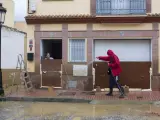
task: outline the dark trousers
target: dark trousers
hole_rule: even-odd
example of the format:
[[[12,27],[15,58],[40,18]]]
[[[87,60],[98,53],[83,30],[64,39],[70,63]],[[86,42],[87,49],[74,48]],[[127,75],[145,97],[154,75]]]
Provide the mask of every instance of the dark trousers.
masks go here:
[[[109,83],[110,93],[114,92],[113,91],[113,89],[115,86],[119,89],[120,88],[123,92],[123,90],[121,86],[118,81],[119,81],[119,76],[113,76],[111,73],[109,76]],[[117,86],[119,85],[119,87]],[[116,81],[117,81],[117,82],[116,83]],[[118,85],[117,84],[118,82]]]

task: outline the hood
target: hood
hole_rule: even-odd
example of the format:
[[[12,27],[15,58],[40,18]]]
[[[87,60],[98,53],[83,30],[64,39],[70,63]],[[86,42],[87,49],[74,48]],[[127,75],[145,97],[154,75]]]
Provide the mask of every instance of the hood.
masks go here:
[[[113,56],[114,54],[115,53],[111,50],[108,50],[107,53],[108,56]]]

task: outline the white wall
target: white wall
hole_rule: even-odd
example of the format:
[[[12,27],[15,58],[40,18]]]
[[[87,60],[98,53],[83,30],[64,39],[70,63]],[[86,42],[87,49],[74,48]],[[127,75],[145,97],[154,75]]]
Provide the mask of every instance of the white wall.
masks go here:
[[[119,57],[120,61],[151,61],[151,41],[149,40],[95,40],[95,55],[94,55],[95,57],[100,56],[106,56],[107,54],[107,50],[109,49],[113,50],[118,57]],[[96,59],[95,59],[96,61],[98,60]]]
[[[23,33],[19,33],[21,32],[14,31],[5,27],[2,27],[2,50],[1,55],[2,53],[1,58],[2,56],[1,63],[2,61],[1,65],[2,63],[2,69],[16,69],[17,63],[17,57],[19,54],[23,54],[22,55],[24,59],[24,40],[25,34]]]

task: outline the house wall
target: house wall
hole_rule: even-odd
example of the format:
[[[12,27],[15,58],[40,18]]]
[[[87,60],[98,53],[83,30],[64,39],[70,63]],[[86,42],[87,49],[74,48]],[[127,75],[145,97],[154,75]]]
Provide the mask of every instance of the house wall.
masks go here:
[[[40,40],[45,38],[49,39],[58,38],[62,38],[63,42],[63,61],[67,71],[67,73],[70,77],[74,79],[73,74],[73,63],[68,63],[68,38],[86,38],[87,40],[87,63],[78,63],[81,64],[86,64],[92,61],[92,51],[93,39],[96,38],[101,38],[106,39],[104,38],[119,39],[126,39],[130,38],[132,39],[141,38],[145,38],[152,39],[152,63],[153,71],[153,75],[152,79],[157,79],[158,84],[153,84],[152,88],[156,89],[159,88],[158,86],[160,83],[158,75],[160,71],[160,66],[158,67],[159,63],[158,56],[159,58],[158,47],[158,43],[159,39],[157,31],[159,27],[157,23],[142,23],[140,24],[56,24],[52,24],[46,25],[48,24],[38,25],[28,25],[28,27],[30,31],[28,34],[29,35],[28,40],[32,38],[34,38],[35,42],[34,51],[33,51],[35,54],[35,58],[34,62],[28,62],[28,69],[29,71],[34,73],[39,74],[40,70],[40,56],[39,58],[40,52]],[[89,80],[92,85],[92,67],[90,64],[88,71],[88,77],[85,79],[89,79]],[[120,36],[120,32],[124,31],[124,36]],[[64,72],[63,77],[65,80],[67,76]],[[36,79],[40,82],[40,78]],[[103,34],[106,32],[108,34]]]
[[[4,25],[11,27],[14,27],[14,10],[15,12],[14,7],[14,1],[12,0],[0,0],[0,3],[2,3],[4,8],[8,9],[7,10],[6,16],[5,19],[6,17]]]
[[[19,79],[18,75],[17,75],[19,72],[19,70],[16,70],[18,58],[18,55],[21,54],[23,58],[25,63],[26,63],[26,45],[25,47],[26,39],[26,34],[13,30],[13,28],[3,27],[2,28],[2,53],[1,51],[2,55],[2,60],[1,58],[2,65],[3,83],[5,84],[10,83],[11,85],[11,77],[12,73],[16,72],[17,73],[16,76],[16,82],[20,82]],[[12,78],[13,80],[13,77]]]
[[[84,14],[88,14],[92,13],[92,11],[90,7],[93,6],[90,4],[93,4],[95,0],[65,0],[59,1],[51,0],[53,1],[45,0],[28,0],[31,2],[29,3],[35,4],[36,12],[35,11],[34,15],[67,15],[65,14],[71,15]],[[151,13],[158,13],[160,12],[159,3],[160,1],[158,0],[147,0],[149,1],[148,4],[151,4]],[[46,5],[47,7],[49,9],[46,9]],[[83,5],[83,10],[82,8]],[[30,9],[29,10],[30,12]]]
[[[34,37],[35,26],[33,25],[27,25],[27,45],[26,43],[27,47],[27,53],[35,53],[35,35]],[[28,72],[34,72],[35,70],[35,60],[33,61],[29,62],[31,61],[27,61],[27,68]],[[33,40],[33,47],[32,51],[29,50],[29,40]]]
[[[158,0],[151,0],[151,13],[160,13],[160,6],[159,8],[160,1]]]
[[[11,31],[10,29],[3,27],[2,30],[2,62],[1,60],[2,64],[2,68],[5,69],[16,69],[17,61],[17,55],[22,54],[22,55],[24,59],[24,42],[25,34],[17,32]],[[12,59],[12,60],[9,59],[13,58]]]
[[[30,39],[34,40],[34,44],[35,42],[35,35],[34,37],[35,26],[33,25],[27,25],[26,32],[27,30],[27,53],[31,52],[35,53],[35,43],[33,46],[33,51],[30,51],[28,45],[29,45],[29,41]],[[41,31],[62,31],[62,24],[43,24],[39,27],[41,27]],[[87,24],[68,24],[68,30],[71,31],[86,31],[87,27]],[[29,62],[28,60],[27,64],[28,70],[30,72],[35,72],[35,59],[33,62]],[[22,24],[17,24],[16,26],[17,30],[18,28],[20,29],[24,29],[21,27],[25,25]],[[45,37],[43,38],[41,39],[48,39]]]
[[[27,63],[28,67],[28,71],[39,74],[40,66],[40,62],[39,58],[40,52],[39,48],[40,46],[39,40],[46,38],[50,39],[55,38],[62,38],[63,40],[63,59],[65,63],[66,69],[67,67],[67,72],[71,77],[72,78],[73,69],[72,68],[73,64],[67,62],[68,58],[67,59],[68,49],[68,38],[83,38],[81,37],[87,38],[87,54],[88,58],[87,60],[88,64],[92,59],[92,49],[93,39],[98,37],[99,38],[110,38],[114,39],[115,38],[119,39],[119,38],[123,39],[134,38],[148,38],[152,39],[152,56],[153,64],[152,62],[153,74],[152,78],[154,81],[151,88],[156,89],[160,89],[160,82],[159,78],[160,68],[159,62],[160,62],[159,52],[160,52],[158,48],[160,47],[159,38],[159,32],[156,30],[159,30],[159,26],[158,23],[151,23],[121,24],[117,24],[119,23],[113,24],[104,23],[98,24],[93,24],[87,23],[89,24],[54,24],[32,25],[28,25],[27,30],[28,36],[27,40],[33,39],[35,43],[33,51],[31,51],[35,53],[35,59],[33,62],[29,62]],[[47,1],[37,0],[36,5],[36,12],[32,14],[35,15],[69,15],[86,14],[90,14],[95,13],[95,7],[94,9],[90,8],[90,6],[94,6],[94,1],[96,0],[79,0],[52,1]],[[157,3],[159,3],[159,0],[152,0],[150,1],[152,2],[147,4],[151,4],[151,13],[160,13],[160,9]],[[89,70],[90,71],[89,75],[92,76],[91,69],[92,68],[90,65]],[[120,36],[120,32],[124,31],[124,36]],[[66,79],[66,75],[63,75],[63,79]],[[27,49],[27,52],[29,52],[29,49]],[[40,81],[40,78],[36,79]],[[46,9],[46,5],[47,7],[49,9]],[[92,80],[89,81],[92,82]],[[82,8],[83,5],[83,10]]]
[[[54,1],[40,0],[36,0],[36,13],[33,14],[38,15],[63,15],[70,14],[68,15],[84,14],[90,14],[90,0],[68,0],[56,1],[52,0]],[[28,0],[30,1],[35,1],[33,0]],[[47,10],[46,8],[47,5]],[[33,3],[35,2],[31,2]]]
[[[15,21],[14,24],[14,28],[15,28],[20,31],[22,31],[26,33],[28,32],[27,29],[28,31],[27,26],[27,25],[25,21]],[[23,52],[25,52],[24,59],[27,66],[27,53],[26,55],[27,51],[27,47],[28,43],[27,36],[26,34],[24,42],[25,46],[24,44],[25,49],[24,47],[25,51]],[[29,31],[30,31],[30,30],[29,29]]]
[[[68,31],[86,31],[87,29],[87,24],[68,24]]]
[[[111,24],[107,23],[108,24],[105,23],[101,23],[103,24],[93,24],[93,30],[152,30],[152,23],[143,23],[145,24],[139,23],[135,23],[131,24],[133,23],[127,24],[121,24],[115,23]]]
[[[15,21],[14,24],[14,28],[18,29],[19,30],[27,33],[27,25],[25,21]]]
[[[45,24],[42,24],[41,26],[41,30],[44,31],[62,31],[62,24],[47,24],[49,25]]]
[[[159,60],[158,64],[159,62],[158,67],[158,73],[160,73],[160,37],[158,37],[159,41],[158,39],[158,62]],[[159,29],[160,30],[160,26],[160,24],[158,24],[158,31]],[[160,31],[159,34],[160,36]]]

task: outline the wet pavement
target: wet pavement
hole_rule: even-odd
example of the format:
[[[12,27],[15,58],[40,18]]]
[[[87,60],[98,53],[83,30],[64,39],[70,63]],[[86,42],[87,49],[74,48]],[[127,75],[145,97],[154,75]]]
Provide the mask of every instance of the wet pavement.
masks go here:
[[[133,104],[129,104],[124,102],[122,103],[110,103],[102,101],[95,102],[95,101],[91,103],[93,104],[81,103],[65,103],[45,102],[0,102],[0,120],[159,120],[160,118],[160,108],[159,103],[153,104],[144,103],[144,104],[138,102]]]

